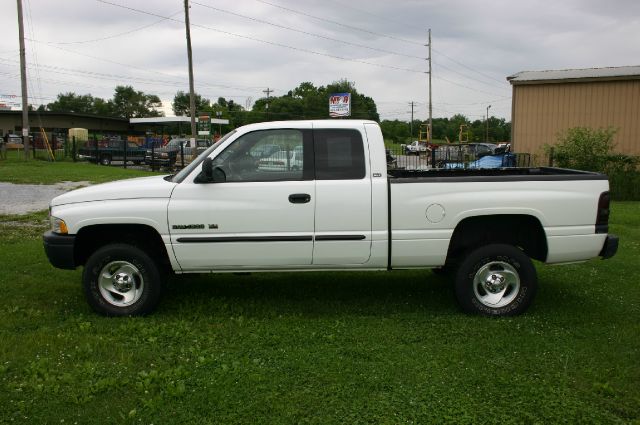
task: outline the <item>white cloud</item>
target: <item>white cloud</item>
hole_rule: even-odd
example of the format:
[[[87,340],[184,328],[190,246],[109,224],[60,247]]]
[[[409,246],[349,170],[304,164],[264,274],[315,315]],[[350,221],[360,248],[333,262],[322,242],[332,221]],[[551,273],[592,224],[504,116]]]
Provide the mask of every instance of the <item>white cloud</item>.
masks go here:
[[[434,116],[449,116],[458,111],[478,119],[492,103],[491,113],[509,119],[511,107],[506,76],[522,70],[635,65],[640,54],[639,18],[640,2],[630,0],[603,3],[595,0],[571,0],[563,2],[540,0],[519,1],[495,0],[490,2],[430,0],[369,1],[355,0],[346,3],[336,0],[271,0],[267,2],[326,19],[321,20],[287,11],[256,0],[196,0],[201,3],[279,25],[398,53],[426,57],[426,28],[433,28],[434,63],[433,86]],[[405,68],[426,70],[426,61],[361,48],[287,30],[207,8],[193,2],[191,11],[196,89],[213,100],[220,96],[231,97],[243,105],[248,97],[259,99],[265,87],[275,88],[278,96],[307,80],[323,86],[343,77],[355,82],[359,91],[377,100],[382,117],[409,119],[409,101],[417,101],[416,117],[427,118],[427,75],[340,60],[274,45],[281,44],[331,55]],[[108,37],[154,23],[161,19],[92,0],[24,0],[28,28],[40,43],[28,42],[29,61],[33,63],[37,53],[38,71],[30,67],[31,94],[49,103],[59,92],[72,91],[110,98],[116,84],[130,84],[140,90],[158,95],[169,103],[176,91],[188,89],[184,24],[167,20],[132,33],[100,41],[74,44],[54,44]],[[16,6],[5,1],[0,19],[3,36],[0,40],[0,94],[19,94]],[[182,21],[182,0],[112,0],[116,3]],[[268,41],[264,43],[231,35],[224,32]],[[361,28],[366,31],[351,30],[343,25]]]

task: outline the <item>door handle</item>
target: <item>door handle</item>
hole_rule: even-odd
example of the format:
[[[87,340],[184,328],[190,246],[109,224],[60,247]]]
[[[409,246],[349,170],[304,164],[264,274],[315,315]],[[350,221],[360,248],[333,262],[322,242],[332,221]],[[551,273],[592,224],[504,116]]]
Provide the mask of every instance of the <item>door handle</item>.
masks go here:
[[[290,203],[306,203],[310,202],[311,198],[312,197],[308,194],[301,193],[297,194],[290,194],[288,198]]]

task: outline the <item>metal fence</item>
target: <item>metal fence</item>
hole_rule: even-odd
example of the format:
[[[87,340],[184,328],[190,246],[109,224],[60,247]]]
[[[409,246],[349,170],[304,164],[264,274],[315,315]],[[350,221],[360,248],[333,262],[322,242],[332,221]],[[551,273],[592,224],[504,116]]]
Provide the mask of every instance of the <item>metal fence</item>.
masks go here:
[[[502,149],[491,149],[481,145],[464,144],[456,145],[447,145],[433,146],[421,152],[412,152],[402,145],[386,148],[388,169],[411,170],[423,170],[449,168],[494,168],[517,167],[531,167],[531,155],[527,153],[520,153],[506,152]]]

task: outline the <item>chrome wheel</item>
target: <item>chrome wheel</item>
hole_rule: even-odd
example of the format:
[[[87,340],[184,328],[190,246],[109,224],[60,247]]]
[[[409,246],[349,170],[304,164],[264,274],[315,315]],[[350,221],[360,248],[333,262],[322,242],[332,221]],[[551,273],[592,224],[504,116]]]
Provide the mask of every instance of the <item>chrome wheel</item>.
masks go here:
[[[498,308],[506,306],[516,298],[520,290],[520,278],[517,270],[511,264],[500,261],[492,261],[481,267],[476,273],[473,280],[473,287],[474,293],[478,301],[487,307]]]
[[[119,307],[123,307],[131,305],[140,299],[144,289],[144,280],[141,273],[137,267],[131,263],[126,261],[113,261],[104,266],[100,272],[98,279],[98,284],[100,293],[105,300],[112,305]]]

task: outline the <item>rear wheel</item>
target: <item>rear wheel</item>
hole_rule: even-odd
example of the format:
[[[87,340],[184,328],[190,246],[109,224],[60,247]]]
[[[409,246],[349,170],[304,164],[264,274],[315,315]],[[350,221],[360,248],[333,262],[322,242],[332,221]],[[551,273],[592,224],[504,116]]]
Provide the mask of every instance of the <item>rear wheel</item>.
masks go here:
[[[511,316],[520,314],[527,310],[535,295],[537,288],[537,277],[535,268],[530,258],[519,249],[513,246],[504,244],[491,244],[472,250],[460,264],[455,277],[455,290],[458,301],[462,309],[468,313],[495,316]]]
[[[101,155],[100,162],[101,164],[107,166],[111,164],[111,157],[108,155],[103,155],[102,157]]]
[[[99,249],[90,256],[84,268],[83,277],[84,292],[89,305],[98,313],[109,316],[127,316],[144,315],[153,311],[160,299],[163,284],[161,275],[157,264],[147,253],[137,247],[125,244],[110,244]]]

